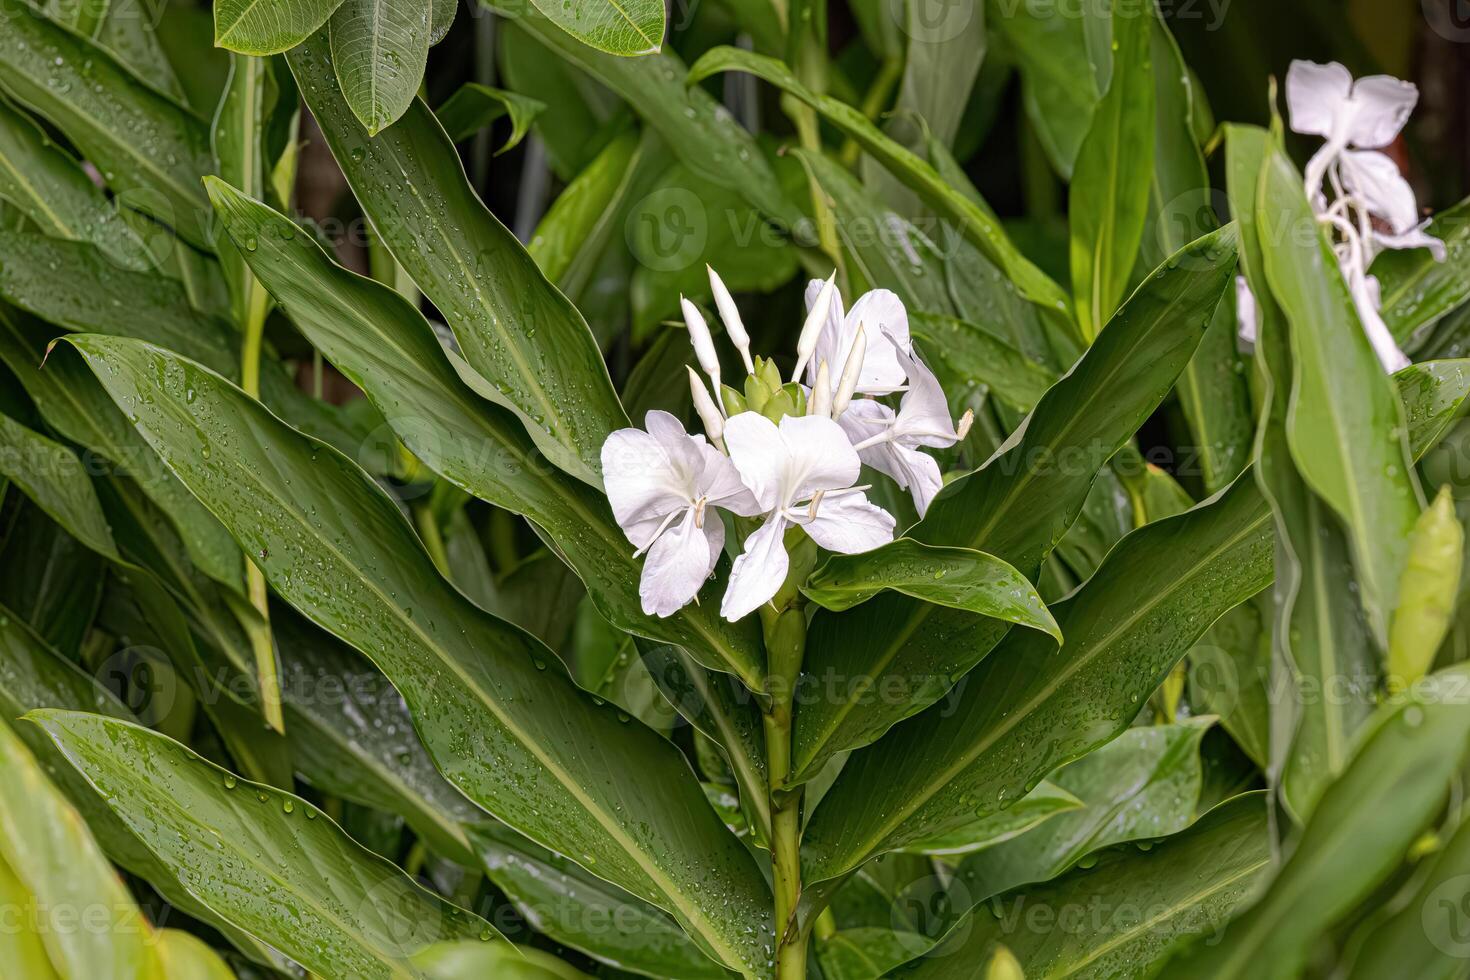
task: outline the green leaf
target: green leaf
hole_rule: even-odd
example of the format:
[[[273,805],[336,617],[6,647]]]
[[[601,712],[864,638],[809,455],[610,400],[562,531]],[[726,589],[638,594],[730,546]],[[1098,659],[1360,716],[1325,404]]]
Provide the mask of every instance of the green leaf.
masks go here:
[[[5,416],[0,415],[0,474],[8,478],[60,525],[94,551],[106,557],[121,560],[91,482],[77,457],[69,449]]]
[[[107,9],[93,36],[99,45],[113,53],[121,63],[150,86],[179,102],[184,101],[184,92],[174,66],[167,55],[155,29],[161,22],[161,12],[123,0],[107,1]]]
[[[576,39],[600,51],[619,56],[651,55],[660,52],[665,29],[665,9],[661,0],[580,0],[566,4],[558,0],[533,0],[537,9],[552,22]]]
[[[675,977],[690,980],[710,980],[732,976],[698,949],[669,916],[624,891],[593,876],[566,859],[541,848],[501,824],[483,824],[470,829],[470,835],[488,877],[506,894],[534,930],[612,967],[654,978]]]
[[[1125,294],[1143,233],[1154,164],[1155,136],[1155,96],[1150,33],[1154,18],[1139,11],[1112,9],[1113,67],[1109,87],[1094,112],[1089,130],[1080,147],[1069,192],[1070,250],[1075,307],[1084,338],[1092,339],[1110,319]]]
[[[440,943],[425,949],[415,956],[414,962],[430,980],[479,980],[492,976],[498,980],[592,980],[588,976],[548,953],[530,947],[518,948],[503,943]]]
[[[159,932],[154,950],[162,976],[168,980],[182,980],[187,977],[193,980],[235,980],[235,974],[219,956],[216,952],[192,934],[175,929],[164,929]]]
[[[51,122],[75,144],[126,206],[153,216],[201,247],[208,247],[205,200],[197,178],[211,169],[208,134],[202,122],[175,102],[141,84],[104,49],[46,19],[23,0],[5,0],[0,21],[0,87]]]
[[[109,805],[202,904],[316,973],[388,978],[412,974],[407,959],[428,944],[449,939],[490,939],[496,936],[489,924],[429,893],[392,864],[361,847],[307,801],[271,787],[242,780],[167,737],[128,722],[85,713],[49,709],[30,712],[26,717],[41,727]]]
[[[509,115],[513,132],[496,153],[504,153],[518,145],[529,131],[533,121],[547,107],[543,102],[514,92],[470,82],[460,86],[436,111],[436,117],[453,142],[460,142],[504,116]]]
[[[325,24],[344,0],[222,0],[214,5],[215,45],[243,54],[262,55],[280,53],[299,45]]]
[[[1156,140],[1147,229],[1139,250],[1143,265],[1152,266],[1189,241],[1217,226],[1208,172],[1194,132],[1196,81],[1191,77],[1171,33],[1160,18],[1150,16],[1157,107]],[[1255,424],[1247,377],[1237,345],[1238,324],[1233,291],[1226,292],[1193,360],[1180,378],[1176,391],[1192,437],[1205,493],[1213,494],[1234,479],[1250,459]]]
[[[97,455],[88,462],[110,464],[113,471],[131,476],[176,526],[193,562],[209,577],[243,595],[242,559],[238,549],[218,521],[174,478],[106,395],[85,365],[69,353],[59,352],[47,360],[44,348],[55,330],[12,308],[0,306],[0,358],[20,381],[49,427],[56,433]]]
[[[1266,279],[1288,322],[1294,368],[1286,435],[1294,461],[1304,480],[1344,521],[1364,608],[1379,645],[1386,645],[1388,626],[1405,557],[1407,538],[1420,509],[1413,473],[1408,461],[1403,407],[1362,330],[1330,245],[1303,192],[1300,174],[1280,147],[1268,148],[1260,179],[1256,221],[1272,233],[1260,235]]]
[[[393,123],[406,111],[417,95],[426,70],[432,25],[429,4],[413,0],[344,0],[328,21],[332,61],[343,98],[371,137]]]
[[[1268,872],[1271,859],[1265,793],[1248,793],[1219,805],[1187,832],[1171,837],[1147,851],[1125,848],[1104,855],[1092,869],[1076,871],[1050,884],[1000,900],[997,915],[978,910],[927,957],[889,975],[898,980],[970,980],[1002,945],[1013,953],[1028,977],[1096,976],[1112,977],[1149,975],[1174,942],[1193,936],[1212,936]],[[1078,928],[1079,911],[1086,926]]]
[[[1462,694],[1468,678],[1464,667],[1434,674],[1400,702],[1384,705],[1364,732],[1350,765],[1327,789],[1290,856],[1283,863],[1267,891],[1213,943],[1197,943],[1170,960],[1160,977],[1245,977],[1286,978],[1301,974],[1314,943],[1395,871],[1415,839],[1439,811],[1465,755],[1470,729],[1470,708]],[[1391,801],[1391,805],[1364,805],[1367,800]]]
[[[1030,412],[1057,377],[1051,369],[995,334],[991,328],[951,317],[909,310],[910,332],[920,342],[924,354],[956,376],[972,383],[983,385],[1003,401],[1022,412]]]
[[[1049,780],[1043,780],[1020,800],[1004,810],[982,817],[961,828],[907,845],[899,853],[947,856],[968,854],[997,846],[1025,834],[1055,816],[1079,809],[1085,804],[1071,793]]]
[[[1416,459],[1422,456],[1432,443],[1436,443],[1446,434],[1451,425],[1464,415],[1465,399],[1470,393],[1470,359],[1450,359],[1412,364],[1393,376],[1405,408],[1410,436],[1410,451]]]
[[[1343,530],[1320,499],[1312,493],[1293,464],[1288,444],[1288,403],[1293,365],[1282,312],[1267,282],[1258,231],[1260,217],[1250,204],[1256,197],[1271,138],[1260,128],[1231,126],[1227,148],[1227,184],[1232,203],[1242,216],[1242,263],[1258,302],[1257,354],[1254,360],[1262,394],[1255,477],[1276,518],[1277,547],[1271,658],[1282,667],[1274,675],[1291,686],[1292,696],[1270,702],[1272,731],[1286,733],[1273,738],[1272,755],[1278,766],[1282,803],[1295,820],[1306,819],[1323,790],[1347,765],[1353,736],[1371,714],[1379,670],[1378,658],[1353,595],[1357,592]],[[1339,691],[1334,697],[1315,692]]]
[[[75,159],[51,142],[37,124],[0,98],[0,195],[24,212],[44,234],[56,238],[89,241],[122,267],[141,270],[151,267],[151,259],[142,241],[119,215],[104,191],[96,186]]]
[[[1092,115],[1101,95],[1095,65],[1089,64],[1084,18],[1055,7],[1025,4],[1010,6],[992,3],[987,11],[990,28],[1007,42],[1008,52],[1015,61],[1021,77],[1022,102],[1028,119],[1050,162],[1062,177],[1070,180],[1078,151],[1090,126]]]
[[[1031,576],[1083,507],[1096,473],[1152,413],[1190,357],[1236,263],[1233,232],[1226,229],[1195,242],[1140,287],[1066,377],[1051,387],[1030,415],[1017,440],[980,469],[947,485],[909,535],[925,543],[973,548],[998,557]],[[869,743],[895,723],[936,701],[990,650],[1005,629],[1005,623],[886,594],[838,617],[818,612],[810,627],[806,670],[843,678],[839,696],[805,704],[796,721],[794,768],[798,778],[810,777],[834,752]],[[874,689],[889,692],[874,701],[867,693]],[[859,699],[871,701],[855,711]]]
[[[931,943],[927,938],[914,933],[881,927],[860,927],[853,929],[840,931],[818,943],[817,952],[824,980],[876,980],[913,957],[915,953],[928,947]]]
[[[815,603],[833,612],[845,611],[888,589],[924,601],[1045,631],[1060,643],[1064,641],[1047,607],[1025,576],[997,557],[970,549],[931,545],[903,537],[889,545],[859,555],[833,555],[811,575],[801,591]]]
[[[649,673],[665,698],[697,731],[720,747],[724,755],[724,763],[739,790],[740,805],[757,840],[763,842],[770,841],[769,785],[764,731],[761,713],[753,698],[730,677],[703,669],[682,648],[665,644],[642,644],[641,654]]]
[[[254,195],[264,197],[269,175],[264,143],[267,114],[269,64],[266,59],[229,53],[230,68],[225,87],[213,119],[211,137],[215,163],[214,173]],[[250,315],[252,283],[240,252],[216,231],[216,247],[231,296],[233,322],[243,329]]]
[[[14,523],[6,535],[0,555],[0,604],[10,608],[23,622],[34,629],[52,647],[70,658],[78,658],[99,611],[108,572],[107,563],[70,534],[32,503],[17,501],[7,517]]]
[[[994,896],[1031,883],[1048,881],[1068,871],[1089,855],[1116,844],[1162,837],[1182,831],[1194,822],[1203,778],[1200,745],[1213,720],[1207,717],[1180,724],[1131,728],[1111,742],[1054,772],[1048,780],[1081,801],[1080,807],[1061,814],[1030,831],[967,857],[956,870],[950,907],[958,914],[967,910],[956,905],[976,905]]]
[[[36,759],[9,727],[0,725],[0,767],[8,790],[0,804],[0,860],[34,898],[34,905],[14,911],[24,923],[29,908],[61,917],[89,910],[84,929],[60,919],[38,921],[41,941],[61,977],[148,978],[152,964],[151,931],[126,889],[69,803],[46,777]]]
[[[575,41],[541,17],[524,12],[523,4],[491,4],[492,8],[516,18],[514,26],[621,97],[661,136],[670,150],[695,176],[740,194],[783,231],[799,241],[813,240],[815,231],[808,218],[788,199],[754,137],[738,123],[725,106],[701,88],[685,86],[685,64],[668,49],[641,58],[623,58],[600,53]]]
[[[18,720],[26,712],[39,708],[60,708],[106,714],[131,721],[133,715],[100,683],[44,644],[38,636],[7,611],[0,610],[0,712],[34,754],[54,784],[85,819],[88,829],[111,859],[151,883],[171,905],[217,928],[253,960],[264,965],[280,965],[280,956],[215,916],[189,896],[119,819],[38,727]],[[99,667],[99,673],[124,670],[128,665],[114,660]],[[132,673],[127,680],[148,680]]]
[[[1442,486],[1434,502],[1420,515],[1413,530],[1399,592],[1400,598],[1391,623],[1388,653],[1388,677],[1391,685],[1411,685],[1429,671],[1454,616],[1464,558],[1464,530],[1457,515],[1450,486]]]
[[[272,611],[272,633],[277,644],[287,716],[287,734],[296,768],[318,791],[401,816],[415,832],[432,843],[436,853],[469,865],[475,859],[463,825],[486,820],[486,815],[446,781],[433,764],[413,726],[413,720],[401,696],[374,666],[340,641],[281,608]]]
[[[915,192],[939,215],[952,221],[977,248],[1007,274],[1026,297],[1053,315],[1068,317],[1068,300],[1060,288],[1017,250],[993,216],[965,196],[951,189],[929,164],[882,133],[862,112],[836,99],[808,89],[781,61],[735,48],[719,46],[703,55],[688,73],[687,84],[691,85],[721,71],[738,70],[753,74],[812,107]]]
[[[854,753],[808,825],[804,847],[805,880],[815,882],[844,875],[875,855],[968,823],[1024,795],[1045,773],[1121,734],[1159,683],[1217,617],[1270,583],[1269,514],[1250,480],[1242,478],[1220,496],[1180,516],[1147,525],[1121,540],[1089,582],[1052,609],[1067,643],[1060,647],[1038,631],[1012,631],[959,685],[949,700],[897,726],[877,744]]]
[[[434,762],[466,796],[539,843],[597,869],[597,874],[663,907],[725,960],[746,967],[762,961],[770,933],[754,926],[767,914],[767,890],[747,852],[720,824],[676,748],[656,734],[580,693],[536,640],[479,610],[439,576],[394,503],[343,455],[286,427],[224,379],[178,356],[136,341],[89,335],[69,338],[169,467],[225,523],[281,597],[370,657],[404,695]]]
[[[1401,346],[1411,344],[1420,333],[1470,298],[1470,276],[1466,276],[1465,267],[1470,245],[1470,199],[1436,214],[1426,231],[1444,242],[1447,256],[1443,262],[1436,261],[1429,249],[1386,250],[1375,259],[1369,271],[1381,281],[1381,316]]]
[[[609,430],[627,424],[598,349],[579,312],[545,278],[513,235],[486,209],[468,183],[455,148],[426,105],[417,99],[389,131],[369,139],[340,96],[325,38],[319,34],[287,56],[304,96],[356,195],[387,247],[448,321],[470,366],[486,379],[488,392],[518,415],[549,460],[596,485],[601,446]]]
[[[1457,928],[1470,877],[1470,821],[1462,820],[1437,853],[1423,860],[1427,867],[1408,882],[1401,893],[1379,908],[1354,934],[1348,945],[1351,970],[1345,974],[1350,980],[1395,980],[1404,976],[1425,980],[1449,980],[1464,970],[1465,935]]]
[[[292,222],[214,180],[209,187],[230,234],[257,247],[244,252],[256,273],[318,350],[368,393],[409,448],[460,488],[529,518],[557,543],[566,560],[582,577],[600,611],[617,627],[686,647],[706,665],[735,672],[756,690],[763,687],[764,668],[753,624],[733,625],[718,617],[716,603],[687,607],[671,618],[656,618],[643,613],[638,595],[639,566],[601,493],[541,464],[523,429],[502,409],[478,397],[461,383],[426,321],[409,303],[387,288],[340,269]]]

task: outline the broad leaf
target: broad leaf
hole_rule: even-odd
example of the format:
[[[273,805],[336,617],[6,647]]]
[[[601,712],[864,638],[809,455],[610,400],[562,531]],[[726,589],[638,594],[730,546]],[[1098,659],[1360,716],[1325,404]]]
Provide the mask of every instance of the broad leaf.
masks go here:
[[[1091,125],[1079,150],[1069,192],[1070,252],[1075,308],[1083,336],[1091,340],[1111,317],[1125,293],[1143,233],[1154,162],[1155,136],[1155,97],[1150,34],[1154,18],[1142,11],[1112,8],[1113,51],[1111,81],[1092,118]]]
[[[242,780],[167,737],[131,723],[78,712],[40,710],[26,716],[39,725],[116,812],[198,901],[318,974],[385,978],[410,975],[407,958],[430,943],[451,939],[493,940],[497,935],[487,922],[446,902],[419,886],[398,868],[361,847],[307,801],[276,789]]]
[[[1466,258],[1470,253],[1470,201],[1463,201],[1455,207],[1439,212],[1426,230],[1428,234],[1441,239],[1446,247],[1446,259],[1439,263],[1428,249],[1386,250],[1374,262],[1370,270],[1380,281],[1383,319],[1401,345],[1411,344],[1423,331],[1470,298],[1470,277],[1464,273]]]
[[[710,811],[679,752],[661,737],[580,694],[539,641],[481,611],[441,578],[394,503],[343,455],[286,427],[224,379],[176,355],[138,342],[87,334],[73,339],[111,394],[180,479],[220,517],[281,597],[372,658],[403,694],[434,762],[463,793],[513,827],[667,910],[727,962],[746,965],[763,961],[761,922],[767,906],[764,884],[747,853]]]
[[[1440,809],[1465,755],[1470,729],[1470,706],[1462,696],[1468,675],[1462,666],[1432,676],[1405,699],[1383,706],[1368,727],[1346,772],[1326,790],[1295,849],[1278,871],[1268,890],[1213,943],[1197,943],[1172,959],[1160,976],[1169,978],[1209,976],[1226,980],[1235,977],[1285,978],[1300,975],[1315,941],[1396,869],[1411,845]]]
[[[1271,859],[1264,793],[1250,793],[1219,805],[1185,833],[1169,838],[1146,852],[1124,847],[1102,857],[1094,867],[1074,872],[1046,886],[1001,899],[994,915],[978,910],[952,930],[949,939],[925,958],[890,975],[897,980],[971,980],[1002,944],[1014,954],[1028,977],[1102,976],[1146,976],[1176,941],[1192,936],[1212,936],[1267,873]],[[1078,912],[1087,925],[1078,929]]]
[[[419,0],[344,0],[328,21],[332,61],[343,98],[371,137],[398,119],[416,98],[426,70],[432,25],[429,5]]]
[[[1004,810],[982,817],[960,828],[906,845],[899,853],[924,854],[944,856],[963,855],[997,846],[1027,833],[1052,817],[1079,809],[1085,804],[1075,796],[1055,783],[1043,780],[1020,800]]]
[[[318,35],[287,56],[304,96],[356,195],[384,243],[447,320],[469,364],[488,381],[489,392],[519,416],[543,452],[558,465],[595,484],[600,470],[600,449],[607,432],[626,423],[598,349],[580,314],[545,278],[514,236],[484,207],[468,183],[455,148],[426,105],[417,99],[394,125],[377,138],[369,138],[342,99],[325,37]]]
[[[342,270],[287,219],[214,180],[209,187],[231,236],[257,246],[244,252],[255,271],[300,328],[337,367],[364,388],[411,450],[462,489],[527,517],[555,541],[606,617],[618,627],[687,647],[707,665],[736,672],[752,687],[763,688],[763,667],[751,624],[736,627],[717,617],[716,603],[687,607],[675,616],[661,619],[643,613],[638,595],[639,566],[601,493],[540,463],[530,440],[509,413],[476,396],[460,382],[425,319],[392,290]]]
[[[1092,853],[1115,844],[1162,837],[1182,831],[1194,821],[1203,778],[1200,745],[1211,723],[1208,718],[1182,724],[1133,727],[1110,743],[1053,773],[1048,780],[1081,801],[1081,807],[1057,815],[1034,829],[967,857],[956,870],[951,907],[958,913],[964,903],[977,904],[993,896],[1030,883],[1048,881],[1065,872]]]
[[[1022,293],[1053,315],[1068,317],[1068,300],[1060,288],[1017,250],[994,217],[969,199],[950,188],[929,164],[882,133],[862,112],[834,98],[810,90],[780,61],[735,48],[721,47],[707,52],[690,70],[687,82],[691,85],[722,71],[735,70],[752,73],[812,107],[909,187],[938,214],[954,222],[971,242],[1010,276]]]
[[[665,27],[665,8],[660,0],[581,0],[573,3],[564,3],[559,0],[541,0],[534,4],[543,15],[573,37],[597,50],[620,56],[647,55],[657,53],[661,48]]]
[[[145,270],[152,264],[149,254],[142,241],[119,215],[104,191],[95,185],[77,161],[51,142],[39,126],[5,101],[0,99],[0,195],[23,211],[46,236],[90,241],[122,267]]]
[[[1286,432],[1293,459],[1304,480],[1344,522],[1363,605],[1376,638],[1384,645],[1408,538],[1420,508],[1413,473],[1408,463],[1403,407],[1362,330],[1329,243],[1303,192],[1300,174],[1280,147],[1268,148],[1260,179],[1257,213],[1265,277],[1288,322],[1294,369]]]
[[[1020,74],[1022,102],[1036,136],[1053,167],[1062,177],[1070,179],[1078,152],[1091,123],[1092,114],[1100,96],[1097,66],[1089,63],[1084,17],[1055,6],[989,3],[987,11],[989,26],[1007,42],[1007,49]],[[1094,8],[1078,8],[1091,13]]]
[[[212,169],[208,135],[204,123],[176,103],[141,84],[105,50],[50,21],[23,0],[4,0],[0,22],[0,88],[43,115],[72,141],[128,207],[152,215],[198,245],[209,247],[205,225],[207,209],[197,176]]]
[[[903,537],[890,545],[859,555],[834,555],[814,572],[801,591],[815,603],[833,612],[844,612],[887,589],[928,602],[1038,629],[1064,642],[1054,620],[1028,579],[1012,566],[994,556],[969,549],[931,545]]]
[[[265,55],[283,52],[300,44],[321,27],[344,0],[222,0],[214,5],[215,45],[247,55]]]
[[[669,50],[637,58],[624,58],[603,54],[577,42],[541,17],[524,11],[524,4],[489,4],[495,9],[515,18],[516,28],[529,34],[548,49],[621,96],[657,132],[680,161],[698,177],[737,192],[782,230],[798,240],[812,241],[815,232],[808,218],[788,199],[754,137],[744,129],[723,104],[701,88],[684,85],[685,64]]]
[[[514,903],[518,911],[536,931],[611,966],[653,978],[676,977],[686,980],[713,980],[731,975],[699,950],[670,917],[632,895],[587,873],[570,861],[541,848],[500,824],[485,824],[470,829],[470,836],[488,876]]]
[[[1019,411],[1029,412],[1057,377],[1049,367],[1024,353],[1002,337],[996,336],[991,327],[936,314],[910,311],[910,331],[921,346],[924,355],[945,368],[953,375],[970,382],[983,385],[997,397]]]
[[[947,485],[909,535],[925,543],[975,548],[1005,561],[1031,576],[1083,507],[1096,473],[1152,413],[1190,357],[1235,265],[1233,232],[1224,229],[1193,244],[1142,285],[1066,377],[1048,390],[1017,435],[982,468]],[[841,678],[840,696],[806,703],[798,714],[794,764],[800,778],[810,776],[835,752],[872,742],[891,725],[933,703],[987,653],[1007,627],[1001,622],[885,594],[842,616],[818,614],[812,622],[806,660],[809,673]],[[872,690],[888,692],[874,701]],[[871,702],[855,711],[859,699]]]
[[[1269,513],[1247,478],[1216,498],[1180,516],[1150,524],[1124,538],[1085,586],[1052,608],[1067,643],[1059,648],[1044,634],[1016,629],[967,676],[949,703],[937,705],[892,730],[881,742],[853,754],[806,830],[804,862],[809,882],[841,876],[875,855],[967,823],[1021,797],[1049,771],[1113,738],[1127,727],[1142,703],[1216,617],[1270,583]]]
[[[509,115],[512,127],[511,135],[496,153],[503,153],[518,145],[530,129],[532,122],[547,106],[538,100],[503,89],[494,88],[476,83],[466,83],[454,92],[436,111],[436,116],[452,141],[462,141],[502,117]]]

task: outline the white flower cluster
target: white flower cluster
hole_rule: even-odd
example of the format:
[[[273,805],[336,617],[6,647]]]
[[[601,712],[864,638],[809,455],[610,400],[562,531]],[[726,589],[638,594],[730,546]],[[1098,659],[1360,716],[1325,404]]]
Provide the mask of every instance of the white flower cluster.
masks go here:
[[[1355,80],[1343,65],[1294,60],[1286,78],[1286,96],[1292,131],[1323,137],[1326,141],[1310,159],[1305,170],[1305,191],[1319,220],[1334,228],[1334,249],[1361,323],[1386,372],[1395,372],[1410,364],[1380,315],[1381,295],[1378,280],[1367,271],[1374,258],[1385,249],[1429,248],[1437,261],[1445,260],[1444,243],[1426,233],[1427,220],[1421,221],[1414,193],[1391,158],[1381,151],[1398,136],[1418,100],[1416,85],[1383,74]],[[1243,277],[1236,281],[1241,338],[1254,343],[1258,311]]]
[[[972,417],[967,413],[956,426],[937,378],[913,353],[904,306],[889,290],[871,290],[845,312],[832,280],[813,280],[806,289],[807,315],[798,340],[796,369],[785,384],[771,361],[751,355],[749,339],[735,303],[718,275],[708,271],[718,313],[746,371],[742,390],[722,385],[720,365],[708,325],[693,303],[680,299],[696,357],[712,388],[691,367],[689,377],[694,403],[708,436],[687,433],[680,421],[666,412],[648,412],[645,429],[627,428],[609,434],[601,452],[605,487],[616,519],[639,554],[647,553],[640,584],[642,607],[650,615],[669,616],[692,600],[713,571],[725,541],[725,527],[715,508],[743,517],[763,517],[733,565],[720,613],[734,622],[771,600],[782,586],[789,569],[787,533],[796,527],[820,546],[833,552],[860,553],[893,540],[895,518],[869,501],[858,481],[862,462],[886,474],[911,493],[921,515],[943,484],[938,464],[919,447],[946,448],[964,437]],[[872,398],[902,392],[897,410]]]

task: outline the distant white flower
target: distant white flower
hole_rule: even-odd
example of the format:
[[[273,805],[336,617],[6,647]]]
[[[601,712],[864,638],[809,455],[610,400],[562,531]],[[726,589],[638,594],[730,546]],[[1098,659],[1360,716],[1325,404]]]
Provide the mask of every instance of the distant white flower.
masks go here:
[[[1237,332],[1240,342],[1248,347],[1254,347],[1258,334],[1259,308],[1255,297],[1249,286],[1248,281],[1244,275],[1237,275],[1235,279],[1238,330]]]
[[[1397,138],[1418,100],[1415,85],[1383,74],[1354,81],[1347,69],[1336,62],[1324,65],[1298,60],[1291,63],[1285,84],[1292,130],[1326,139],[1307,164],[1304,179],[1307,196],[1322,222],[1330,224],[1335,233],[1334,250],[1365,332],[1386,371],[1394,372],[1409,364],[1382,318],[1379,284],[1367,271],[1376,255],[1385,249],[1428,248],[1437,262],[1445,259],[1444,243],[1425,232],[1427,221],[1422,223],[1413,191],[1390,157],[1378,150]],[[1244,307],[1240,309],[1242,336],[1246,326]]]
[[[911,344],[907,314],[901,300],[888,289],[875,289],[863,295],[845,313],[840,295],[834,294],[827,313],[826,323],[816,340],[814,353],[806,365],[808,387],[815,383],[816,367],[824,360],[835,370],[846,363],[860,326],[866,329],[867,344],[856,386],[858,394],[883,395],[898,391],[904,386],[906,375],[895,353],[895,344],[907,350]],[[809,310],[815,307],[824,285],[822,280],[810,280],[806,290],[806,303]]]
[[[972,416],[968,411],[957,427],[951,419],[947,399],[935,375],[890,336],[890,345],[909,382],[897,412],[877,401],[866,399],[854,401],[837,421],[851,439],[863,462],[893,478],[900,487],[910,491],[919,515],[923,516],[933,498],[944,485],[937,461],[933,457],[918,451],[920,447],[945,448],[962,439],[968,430]]]
[[[868,501],[862,489],[854,486],[860,473],[860,459],[839,424],[822,416],[783,417],[778,424],[753,411],[732,416],[724,426],[724,439],[735,467],[766,520],[746,541],[744,550],[734,563],[720,612],[729,620],[737,621],[770,600],[782,586],[790,565],[783,538],[788,527],[799,526],[821,547],[840,553],[859,553],[893,540],[894,517]]]
[[[707,443],[702,436],[689,436],[678,419],[663,411],[649,411],[645,420],[647,431],[625,427],[610,434],[602,447],[601,457],[605,485],[614,516],[638,554],[648,552],[640,582],[640,599],[645,613],[666,618],[691,601],[712,571],[724,544],[725,528],[714,508],[722,508],[743,517],[763,512],[728,458]]]

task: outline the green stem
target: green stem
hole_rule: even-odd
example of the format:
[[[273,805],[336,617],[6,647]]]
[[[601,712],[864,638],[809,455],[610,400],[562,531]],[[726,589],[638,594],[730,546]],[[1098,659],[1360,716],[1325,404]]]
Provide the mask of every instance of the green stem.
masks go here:
[[[802,889],[800,865],[801,823],[804,789],[785,785],[791,771],[794,695],[804,656],[807,620],[798,586],[806,579],[815,560],[815,546],[802,534],[791,546],[791,569],[787,580],[772,601],[760,610],[767,656],[770,702],[764,713],[771,819],[771,844],[776,942],[776,980],[805,980],[807,932],[796,921]]]
[[[284,721],[278,671],[270,625],[267,584],[260,568],[247,555],[246,568],[247,596],[258,617],[258,621],[247,625],[261,695],[263,714],[268,726],[284,734]],[[260,392],[260,363],[264,329],[268,308],[268,299],[265,289],[252,276],[249,286],[249,295],[241,358],[241,386],[247,394],[258,399]]]
[[[887,57],[882,62],[860,106],[862,112],[868,119],[876,121],[886,105],[903,71],[903,59],[898,57]],[[844,141],[839,157],[841,164],[850,168],[857,164],[862,150],[855,140],[849,138]]]

